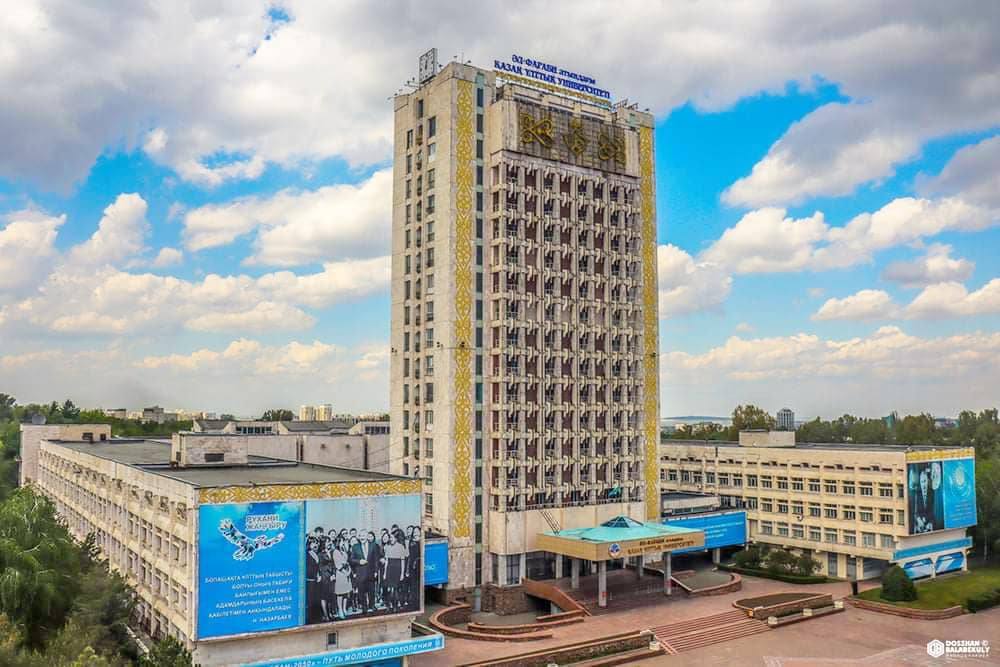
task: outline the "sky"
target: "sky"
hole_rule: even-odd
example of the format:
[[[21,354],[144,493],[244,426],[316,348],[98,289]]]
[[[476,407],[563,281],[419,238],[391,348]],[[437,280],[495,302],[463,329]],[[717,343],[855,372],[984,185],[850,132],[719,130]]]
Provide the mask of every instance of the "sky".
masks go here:
[[[0,388],[24,402],[70,399],[83,406],[137,408],[147,405],[254,415],[268,408],[331,402],[337,412],[382,411],[388,406],[391,98],[416,71],[418,55],[437,46],[442,61],[467,60],[485,68],[516,53],[590,75],[617,99],[628,98],[655,114],[662,415],[729,414],[737,403],[753,402],[772,412],[787,405],[801,418],[924,412],[945,416],[1000,404],[1000,45],[1000,4],[989,2],[687,2],[565,3],[181,2],[88,3],[25,0],[6,8],[0,19]]]

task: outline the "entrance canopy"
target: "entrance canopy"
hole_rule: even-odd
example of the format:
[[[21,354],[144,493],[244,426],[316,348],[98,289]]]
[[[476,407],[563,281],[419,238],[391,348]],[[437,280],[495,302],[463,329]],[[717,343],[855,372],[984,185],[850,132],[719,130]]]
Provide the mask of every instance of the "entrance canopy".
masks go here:
[[[547,532],[538,534],[536,544],[538,549],[575,558],[598,562],[626,558],[652,552],[659,553],[681,549],[704,547],[704,532],[700,530],[643,522],[624,516],[617,516],[595,527]]]

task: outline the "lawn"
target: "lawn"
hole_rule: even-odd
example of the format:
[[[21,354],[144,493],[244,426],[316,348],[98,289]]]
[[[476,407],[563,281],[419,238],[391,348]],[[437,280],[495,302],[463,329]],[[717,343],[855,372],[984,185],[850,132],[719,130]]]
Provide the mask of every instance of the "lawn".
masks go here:
[[[931,580],[927,580],[915,583],[919,599],[909,602],[891,602],[880,598],[881,588],[871,589],[860,593],[859,597],[873,601],[921,609],[942,609],[958,605],[963,605],[968,598],[980,593],[1000,588],[1000,566],[990,566],[973,569],[964,574],[947,575]]]

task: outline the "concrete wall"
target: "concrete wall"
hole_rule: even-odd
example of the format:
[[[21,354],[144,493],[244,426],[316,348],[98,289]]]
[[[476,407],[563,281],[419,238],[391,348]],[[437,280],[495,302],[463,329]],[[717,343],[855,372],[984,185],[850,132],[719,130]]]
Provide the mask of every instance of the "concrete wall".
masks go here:
[[[795,431],[757,431],[739,431],[739,445],[745,447],[793,447],[795,444]]]
[[[257,436],[222,434],[207,434],[175,433],[172,438],[171,459],[182,466],[210,464],[239,465],[245,465],[248,460],[249,439]],[[220,461],[214,461],[212,455],[220,455],[224,458]]]
[[[42,425],[22,424],[20,429],[21,433],[21,462],[19,482],[22,486],[38,478],[38,457],[41,440],[56,439],[75,441],[83,440],[84,433],[92,433],[94,440],[107,439],[111,438],[111,426],[106,424],[60,424]]]

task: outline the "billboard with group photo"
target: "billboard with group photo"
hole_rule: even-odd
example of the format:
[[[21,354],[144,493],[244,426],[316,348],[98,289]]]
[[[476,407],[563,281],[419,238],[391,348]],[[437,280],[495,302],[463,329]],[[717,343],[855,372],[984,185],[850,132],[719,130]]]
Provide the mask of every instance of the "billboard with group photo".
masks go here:
[[[421,604],[423,560],[419,494],[302,501],[207,505],[199,506],[198,639],[284,629],[350,619],[420,611]]]
[[[927,533],[946,529],[968,527],[976,524],[975,458],[950,458],[930,459],[923,453],[919,453],[924,460],[907,462],[907,491],[909,515],[909,534]]]

